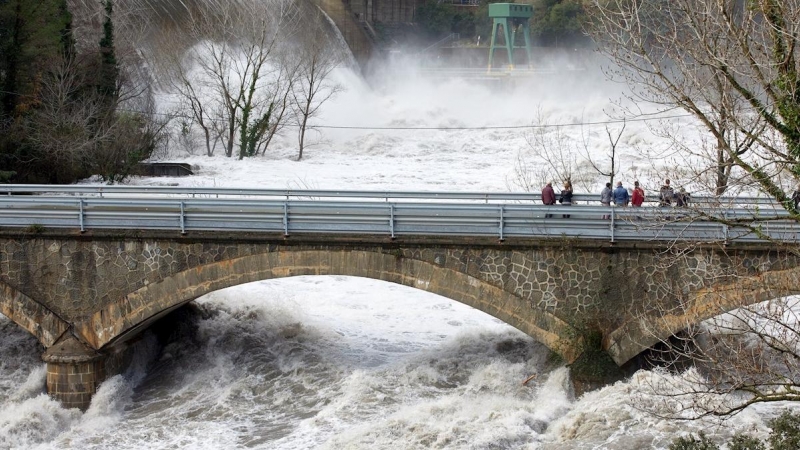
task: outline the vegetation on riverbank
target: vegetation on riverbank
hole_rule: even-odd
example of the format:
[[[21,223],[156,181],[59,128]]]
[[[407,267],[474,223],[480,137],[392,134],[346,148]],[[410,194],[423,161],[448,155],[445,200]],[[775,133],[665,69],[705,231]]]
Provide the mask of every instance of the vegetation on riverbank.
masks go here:
[[[67,183],[95,174],[112,183],[127,177],[138,162],[149,157],[160,146],[163,126],[152,114],[152,101],[144,81],[133,76],[124,58],[120,59],[115,40],[112,2],[108,0],[103,4],[102,34],[94,45],[77,45],[73,33],[72,16],[65,0],[12,0],[0,3],[0,176],[0,181],[58,183]]]

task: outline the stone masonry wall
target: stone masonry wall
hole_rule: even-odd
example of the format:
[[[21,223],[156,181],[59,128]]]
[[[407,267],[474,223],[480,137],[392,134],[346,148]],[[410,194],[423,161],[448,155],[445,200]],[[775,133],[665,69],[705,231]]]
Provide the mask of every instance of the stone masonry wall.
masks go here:
[[[748,276],[797,266],[797,259],[762,248],[725,249],[709,247],[683,252],[666,252],[657,248],[627,247],[565,240],[551,241],[496,241],[465,238],[437,239],[375,240],[335,237],[294,237],[287,239],[239,234],[228,235],[214,234],[187,237],[154,234],[150,237],[127,235],[52,235],[0,236],[0,281],[45,306],[67,322],[77,323],[118,302],[133,292],[189,269],[210,266],[252,255],[313,250],[325,252],[360,251],[366,254],[385,254],[398,259],[417,260],[465,274],[514,295],[523,301],[531,311],[547,312],[580,329],[614,330],[635,315],[656,304],[661,311],[676,308],[696,291],[725,283],[739,276]],[[233,270],[220,266],[219,270]]]

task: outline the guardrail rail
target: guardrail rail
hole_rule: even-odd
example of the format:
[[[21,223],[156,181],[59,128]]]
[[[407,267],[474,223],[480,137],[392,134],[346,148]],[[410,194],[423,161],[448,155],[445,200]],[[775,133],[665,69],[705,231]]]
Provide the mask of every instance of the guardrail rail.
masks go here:
[[[0,227],[74,228],[82,232],[94,229],[140,229],[190,231],[249,231],[279,233],[285,236],[308,233],[382,235],[392,238],[413,235],[497,237],[500,241],[512,237],[539,238],[569,237],[609,241],[668,241],[672,240],[758,242],[771,240],[798,241],[800,228],[779,205],[769,199],[753,197],[692,198],[691,208],[647,206],[640,208],[618,208],[599,205],[599,195],[578,193],[572,206],[543,206],[538,194],[522,193],[349,191],[329,190],[276,190],[221,188],[185,188],[181,187],[0,185]]]

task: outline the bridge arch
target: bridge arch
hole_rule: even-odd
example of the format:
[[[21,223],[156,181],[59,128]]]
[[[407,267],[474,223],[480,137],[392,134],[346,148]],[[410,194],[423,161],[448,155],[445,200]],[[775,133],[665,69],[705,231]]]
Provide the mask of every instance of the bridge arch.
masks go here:
[[[409,286],[444,296],[477,309],[499,319],[531,336],[569,361],[573,361],[579,354],[578,335],[570,325],[549,313],[531,308],[530,303],[515,295],[475,277],[425,261],[372,251],[320,250],[297,250],[288,249],[220,261],[188,269],[138,289],[95,313],[85,321],[75,324],[75,332],[96,349],[100,349],[169,311],[210,292],[250,282],[301,275],[344,275],[376,279]]]
[[[743,276],[693,292],[683,308],[679,308],[672,312],[660,310],[649,316],[635,317],[629,320],[608,335],[605,344],[607,350],[617,364],[622,365],[643,351],[665,340],[688,327],[738,308],[745,307],[783,296],[800,294],[800,266],[788,269],[768,271],[752,276]]]
[[[49,309],[6,283],[0,281],[0,312],[14,322],[37,338],[44,347],[51,347],[69,328],[69,324]]]

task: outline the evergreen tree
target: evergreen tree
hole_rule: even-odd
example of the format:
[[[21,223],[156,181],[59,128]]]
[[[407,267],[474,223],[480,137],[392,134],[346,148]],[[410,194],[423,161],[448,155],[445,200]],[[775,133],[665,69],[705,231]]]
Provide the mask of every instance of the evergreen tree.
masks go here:
[[[586,20],[582,2],[578,0],[537,0],[534,4],[534,14],[531,20],[532,33],[541,44],[551,46],[577,45],[582,46],[588,45],[590,41],[583,33],[583,27]]]
[[[114,109],[118,97],[118,89],[117,85],[119,74],[119,69],[114,44],[114,29],[112,17],[113,9],[113,5],[111,0],[106,0],[104,6],[106,15],[103,26],[103,36],[99,43],[100,49],[100,77],[98,81],[98,92],[106,101],[107,107]]]
[[[25,131],[20,122],[38,106],[40,97],[40,81],[52,62],[62,55],[73,52],[74,45],[71,36],[71,17],[65,0],[0,0],[0,168],[4,169],[0,177],[4,181],[24,179],[29,173],[41,170],[24,163],[30,159],[32,149],[25,144]]]
[[[37,88],[36,84],[42,73],[53,59],[63,53],[64,49],[71,45],[70,32],[71,17],[68,11],[65,0],[0,0],[0,91],[0,110],[5,117],[23,113],[36,103]]]

